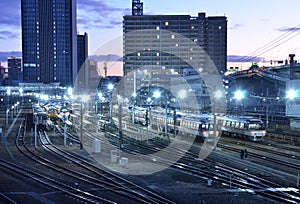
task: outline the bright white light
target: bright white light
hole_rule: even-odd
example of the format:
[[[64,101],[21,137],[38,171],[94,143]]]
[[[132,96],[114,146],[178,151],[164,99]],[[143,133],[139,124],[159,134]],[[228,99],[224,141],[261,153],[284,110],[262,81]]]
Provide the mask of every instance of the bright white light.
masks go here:
[[[100,92],[99,91],[98,96],[100,99],[103,97],[103,94]]]
[[[287,93],[286,98],[290,99],[291,100],[295,99],[297,96],[297,91],[295,90],[289,90]]]
[[[47,100],[45,101],[49,100],[49,96],[47,95],[42,94],[41,96],[40,94],[40,99],[43,100]]]
[[[108,84],[108,89],[111,90],[115,87],[114,86],[113,84]]]
[[[73,93],[73,90],[70,86],[67,91],[67,92],[70,97]]]
[[[221,90],[217,90],[215,93],[215,98],[219,99],[223,97],[223,92]]]
[[[242,100],[245,96],[245,92],[240,90],[237,90],[234,95],[234,98],[237,100]]]
[[[133,97],[135,98],[137,95],[136,93],[133,93],[132,96]]]
[[[156,98],[160,98],[161,94],[161,92],[160,91],[156,91],[153,93],[153,97]]]
[[[21,94],[23,93],[23,89],[21,87],[19,90],[20,95]]]
[[[178,96],[180,99],[184,99],[187,95],[187,91],[185,90],[180,90],[178,94]]]
[[[7,91],[7,95],[11,95],[11,90],[9,88]]]
[[[149,98],[151,97],[147,98],[147,102],[151,102],[151,98]]]
[[[89,96],[87,95],[82,95],[82,99],[81,97],[82,102],[88,102],[89,98]]]

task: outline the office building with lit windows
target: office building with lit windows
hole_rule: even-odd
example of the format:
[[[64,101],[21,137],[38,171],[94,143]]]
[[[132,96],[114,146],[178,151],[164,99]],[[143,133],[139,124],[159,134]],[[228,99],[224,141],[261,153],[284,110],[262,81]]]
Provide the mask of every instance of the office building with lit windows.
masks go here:
[[[33,83],[43,83],[47,84],[52,83],[59,83],[64,86],[72,85],[77,73],[77,42],[76,19],[76,0],[53,0],[49,1],[41,0],[21,0],[22,22],[22,43],[23,65],[23,70],[24,82]]]
[[[180,40],[176,41],[177,36],[184,36],[201,47],[214,63],[220,74],[226,73],[227,55],[227,17],[223,16],[212,16],[206,17],[206,13],[200,13],[195,17],[188,15],[143,15],[143,3],[139,0],[132,0],[132,15],[127,15],[123,17],[123,29],[124,39],[123,43],[124,49],[124,74],[142,66],[158,65],[163,69],[171,69],[175,70],[179,73],[183,73],[183,70],[190,67],[189,62],[181,59],[196,60],[204,62],[199,66],[207,66],[205,63],[207,56],[203,55],[194,59],[195,54],[192,49],[192,44],[180,44]],[[186,49],[186,52],[177,51]],[[167,32],[171,33],[167,37]],[[180,46],[186,46],[181,49]],[[202,60],[198,58],[203,58]]]

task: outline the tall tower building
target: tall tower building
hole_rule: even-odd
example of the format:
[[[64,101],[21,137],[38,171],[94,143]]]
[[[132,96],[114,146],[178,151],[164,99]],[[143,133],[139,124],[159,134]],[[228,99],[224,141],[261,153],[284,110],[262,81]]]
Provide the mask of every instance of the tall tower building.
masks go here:
[[[77,73],[77,40],[76,17],[76,0],[53,0],[49,1],[41,0],[21,0],[22,22],[22,41],[24,82],[37,83],[53,83],[57,82],[64,86],[68,86],[72,85]]]
[[[213,61],[220,74],[225,73],[227,61],[227,17],[223,16],[218,16],[206,17],[206,13],[200,13],[195,17],[188,15],[143,15],[143,4],[138,0],[132,0],[132,15],[127,15],[123,17],[123,32],[124,38],[123,42],[124,52],[124,73],[125,75],[134,69],[152,65],[159,66],[163,69],[173,69],[182,74],[183,70],[190,68],[190,63],[183,59],[188,59],[191,63],[194,59],[203,63],[198,66],[206,66],[207,56]],[[199,57],[199,53],[195,53],[192,47],[195,44],[200,47],[207,55],[203,54]],[[181,45],[178,36],[183,36],[191,41],[187,44]],[[197,59],[194,58],[195,54],[197,54]],[[187,51],[182,52],[183,49]]]
[[[83,83],[87,83],[89,75],[89,68],[87,60],[88,60],[88,35],[89,34],[85,33],[82,35],[77,35],[77,63],[78,67],[77,72],[79,74],[78,77],[78,82]]]

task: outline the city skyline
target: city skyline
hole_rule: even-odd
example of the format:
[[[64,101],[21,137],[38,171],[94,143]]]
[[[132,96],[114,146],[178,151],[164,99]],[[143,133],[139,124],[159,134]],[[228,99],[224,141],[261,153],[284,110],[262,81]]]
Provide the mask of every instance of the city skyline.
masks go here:
[[[240,58],[240,56],[246,56],[250,54],[258,59],[263,58],[267,60],[283,60],[287,59],[289,53],[295,53],[297,58],[300,47],[297,43],[299,39],[300,26],[297,20],[300,14],[297,14],[298,2],[289,0],[284,3],[267,0],[265,1],[250,1],[240,2],[236,0],[229,0],[225,3],[220,0],[206,1],[195,1],[191,0],[183,1],[172,1],[168,0],[161,2],[157,0],[143,0],[144,6],[144,15],[153,14],[165,15],[170,14],[186,14],[195,16],[200,12],[206,12],[208,16],[225,15],[228,19],[228,62],[239,60],[246,61],[258,61],[246,58]],[[116,0],[107,1],[87,0],[77,0],[77,5],[78,33],[81,34],[87,32],[89,36],[89,52],[92,56],[97,48],[115,38],[122,35],[122,16],[131,14],[131,0],[126,1]],[[0,52],[21,51],[21,23],[20,0],[12,0],[0,3],[2,9],[2,17],[0,23],[1,27],[0,32],[0,41],[1,47]],[[283,36],[261,52],[252,52],[265,45],[280,36]]]

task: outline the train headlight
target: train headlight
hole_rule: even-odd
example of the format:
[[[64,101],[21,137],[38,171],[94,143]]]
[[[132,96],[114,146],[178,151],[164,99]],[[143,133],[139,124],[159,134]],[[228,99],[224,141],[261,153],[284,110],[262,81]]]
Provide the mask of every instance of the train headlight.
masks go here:
[[[203,137],[208,137],[209,134],[208,131],[203,131]]]

